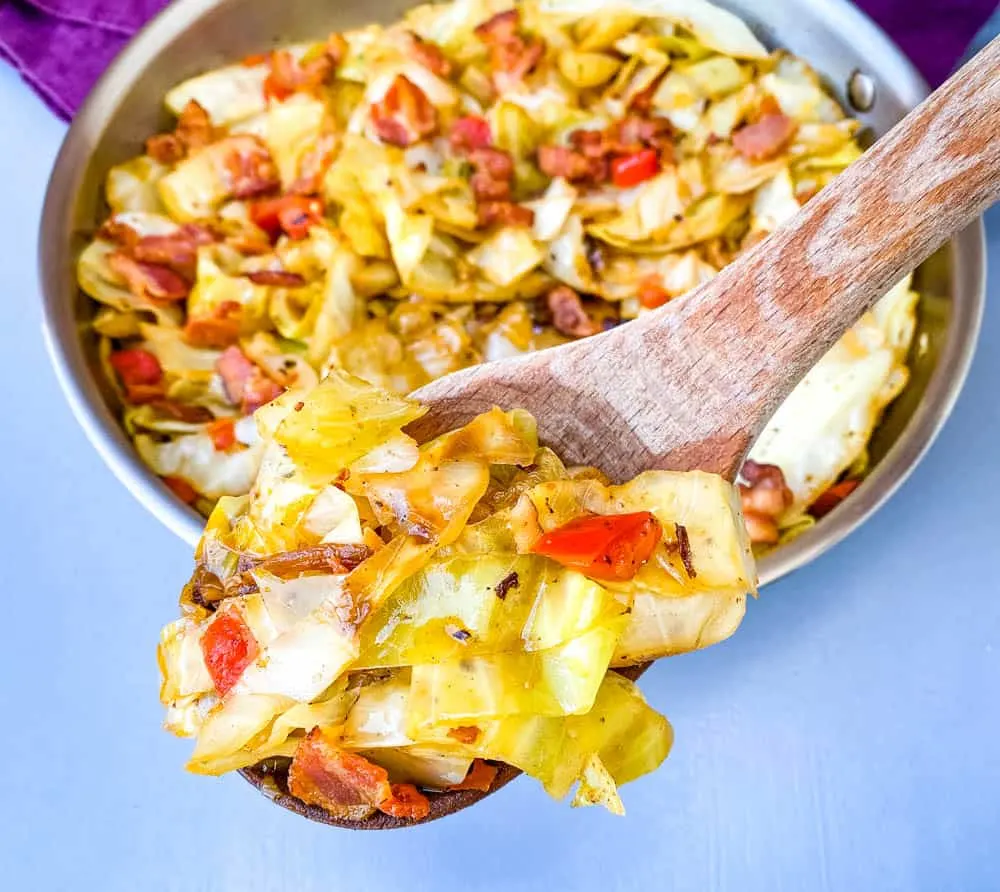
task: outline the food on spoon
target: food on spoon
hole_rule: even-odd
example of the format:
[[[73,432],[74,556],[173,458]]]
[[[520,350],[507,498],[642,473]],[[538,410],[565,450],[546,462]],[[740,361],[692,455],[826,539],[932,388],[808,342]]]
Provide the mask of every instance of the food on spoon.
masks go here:
[[[288,388],[308,388],[335,367],[401,394],[465,366],[588,336],[681,298],[775,229],[860,155],[856,121],[847,118],[803,59],[766,51],[739,18],[702,0],[666,3],[649,0],[536,0],[516,6],[495,0],[460,0],[452,5],[419,6],[389,27],[374,25],[256,56],[184,81],[165,97],[177,126],[149,140],[146,154],[112,168],[105,184],[111,216],[78,260],[79,285],[102,306],[94,321],[109,379],[122,395],[125,426],[145,462],[207,515],[218,497],[245,495],[264,456],[247,414]],[[824,493],[863,472],[865,449],[883,410],[906,384],[916,296],[906,278],[830,352],[785,403],[752,451],[754,461],[779,468],[793,497],[778,514],[750,517],[758,545],[785,541],[835,502]],[[218,436],[219,421],[233,421],[233,436]]]
[[[493,410],[419,447],[402,429],[426,410],[418,404],[335,369],[313,390],[291,389],[256,412],[261,465],[248,495],[219,499],[197,551],[195,571],[181,598],[182,616],[162,631],[159,653],[167,729],[196,739],[189,769],[214,775],[266,762],[278,787],[342,820],[361,821],[379,812],[410,821],[423,819],[435,792],[490,788],[500,762],[518,767],[560,799],[577,786],[575,804],[600,804],[621,813],[617,786],[655,769],[671,750],[672,730],[627,678],[609,669],[710,644],[729,635],[740,622],[756,577],[735,487],[714,474],[650,471],[623,485],[609,485],[595,468],[568,468],[537,440],[534,421],[526,412]]]

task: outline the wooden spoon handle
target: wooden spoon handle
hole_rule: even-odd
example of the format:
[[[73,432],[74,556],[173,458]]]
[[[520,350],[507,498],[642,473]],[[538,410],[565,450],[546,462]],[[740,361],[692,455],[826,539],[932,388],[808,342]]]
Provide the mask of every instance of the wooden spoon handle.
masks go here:
[[[672,380],[654,384],[672,415],[664,426],[662,409],[657,420],[660,430],[642,438],[661,467],[705,467],[725,473],[735,472],[750,444],[800,379],[878,298],[951,236],[979,216],[1000,195],[1000,41],[999,37],[818,195],[791,221],[693,295],[622,328],[617,348],[632,356],[644,356],[642,363],[654,376],[657,366],[671,369]]]

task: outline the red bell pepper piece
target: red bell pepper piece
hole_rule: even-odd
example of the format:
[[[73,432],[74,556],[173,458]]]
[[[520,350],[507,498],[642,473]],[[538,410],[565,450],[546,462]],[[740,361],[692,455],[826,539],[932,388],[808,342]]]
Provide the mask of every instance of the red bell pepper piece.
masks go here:
[[[322,200],[318,198],[299,195],[288,195],[277,198],[257,200],[250,204],[249,211],[252,222],[266,232],[273,242],[284,232],[291,238],[296,240],[305,238],[310,228],[320,222],[323,218],[324,208]]]
[[[634,186],[653,177],[658,173],[660,168],[659,156],[655,149],[644,149],[637,152],[615,158],[611,163],[612,180],[615,186],[626,188]]]
[[[234,611],[219,613],[202,635],[201,647],[206,667],[219,694],[224,696],[237,682],[246,668],[256,659],[259,649],[254,635],[241,615]]]
[[[662,536],[662,528],[654,515],[648,511],[622,515],[595,515],[578,518],[542,536],[531,550],[596,579],[613,580],[627,580],[633,578],[639,570],[651,557]]]

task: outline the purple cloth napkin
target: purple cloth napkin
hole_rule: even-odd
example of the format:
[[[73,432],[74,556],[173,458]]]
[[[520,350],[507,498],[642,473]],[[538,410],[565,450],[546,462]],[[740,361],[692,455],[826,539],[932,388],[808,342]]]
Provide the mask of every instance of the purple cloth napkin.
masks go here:
[[[13,65],[59,117],[70,119],[96,79],[127,41],[129,36],[162,7],[167,0],[0,0],[0,56]],[[933,86],[943,81],[961,57],[972,38],[997,7],[997,0],[860,0],[856,1],[896,40]]]

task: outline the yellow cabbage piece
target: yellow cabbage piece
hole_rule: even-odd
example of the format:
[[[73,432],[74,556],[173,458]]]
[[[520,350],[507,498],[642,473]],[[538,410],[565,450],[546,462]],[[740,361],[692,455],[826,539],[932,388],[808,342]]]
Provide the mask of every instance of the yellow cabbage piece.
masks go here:
[[[138,211],[159,214],[164,210],[157,187],[158,182],[167,171],[167,167],[144,155],[129,160],[110,169],[105,182],[105,197],[113,213],[132,212]]]
[[[286,448],[292,460],[306,475],[328,481],[333,479],[340,470],[375,447],[388,436],[425,413],[426,409],[415,402],[372,387],[360,379],[338,370],[332,370],[303,401],[302,409],[288,413],[275,431],[275,440]]]
[[[227,126],[266,110],[266,101],[263,88],[270,69],[266,63],[252,66],[237,64],[216,69],[182,82],[167,93],[165,101],[168,109],[176,115],[180,114],[189,101],[195,100],[205,109],[215,126]]]
[[[408,715],[408,731],[416,739],[420,739],[422,728],[438,725],[463,726],[514,714],[545,716],[582,714],[590,710],[624,625],[624,618],[614,618],[560,645],[542,651],[501,653],[485,656],[470,656],[449,662],[413,666]]]

